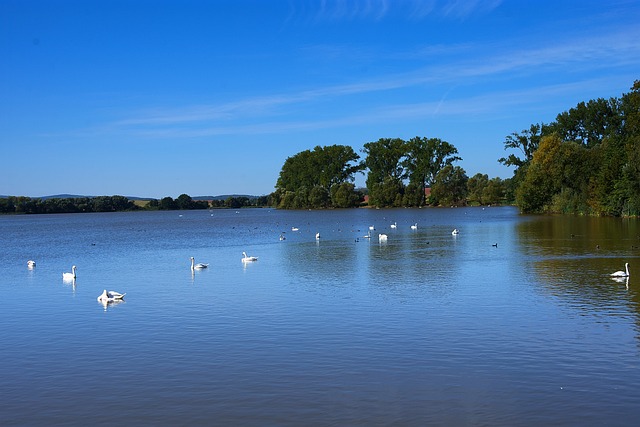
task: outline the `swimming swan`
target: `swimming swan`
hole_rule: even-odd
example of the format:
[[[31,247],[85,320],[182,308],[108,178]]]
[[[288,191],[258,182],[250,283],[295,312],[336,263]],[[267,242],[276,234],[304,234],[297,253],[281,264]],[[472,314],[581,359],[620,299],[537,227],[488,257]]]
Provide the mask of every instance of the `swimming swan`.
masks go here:
[[[395,222],[389,226],[392,228],[393,229],[397,228],[397,222]]]
[[[630,277],[628,265],[630,264],[626,263],[625,264],[625,271],[617,271],[613,273],[610,274],[610,276],[615,277]]]
[[[107,291],[106,288],[103,292],[97,299],[99,302],[106,303],[110,302],[119,301],[123,299],[126,294],[124,294],[114,291]]]
[[[27,262],[27,266],[29,269],[33,269],[36,265],[36,262],[32,260],[28,260]]]
[[[72,266],[72,271],[71,273],[67,272],[64,272],[62,276],[63,278],[63,280],[72,280],[76,278],[76,265]]]
[[[457,235],[459,234],[459,230],[456,228],[452,231],[452,235]]]
[[[208,268],[208,265],[210,264],[197,263],[196,265],[194,258],[195,257],[190,257],[191,263],[191,268],[192,270],[197,269],[201,269]]]
[[[317,232],[315,236],[316,240],[320,240],[321,237],[319,232]]]
[[[411,225],[411,229],[416,230],[417,230],[418,226],[416,222],[414,225]]]
[[[387,242],[388,236],[385,234],[379,234],[379,242]]]
[[[248,256],[246,252],[243,251],[243,256],[242,261],[245,262],[250,262],[257,261],[258,259],[258,257],[252,256]]]

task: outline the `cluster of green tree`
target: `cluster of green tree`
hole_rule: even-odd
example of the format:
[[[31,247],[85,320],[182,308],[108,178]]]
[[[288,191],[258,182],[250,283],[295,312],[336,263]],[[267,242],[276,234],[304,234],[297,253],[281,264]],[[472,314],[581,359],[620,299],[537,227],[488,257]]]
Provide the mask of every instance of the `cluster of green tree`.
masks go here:
[[[366,182],[369,193],[369,203],[381,207],[411,207],[429,204],[458,205],[466,203],[468,177],[463,169],[452,164],[461,159],[455,146],[438,138],[414,137],[408,141],[398,138],[384,138],[364,144],[363,152],[367,155],[363,163],[368,170]],[[425,188],[431,188],[430,200],[426,198]]]
[[[248,208],[267,207],[271,206],[271,197],[269,196],[248,197],[244,196],[230,196],[225,199],[217,200],[210,200],[210,208],[233,208],[231,209]]]
[[[312,150],[306,150],[286,159],[276,184],[276,190],[271,194],[273,206],[284,209],[325,208],[333,207],[342,208],[358,206],[362,196],[357,192],[353,183],[355,174],[363,169],[363,165],[357,161],[361,158],[351,147],[342,145],[333,145],[324,147],[317,146]]]
[[[152,210],[186,210],[207,209],[210,204],[206,201],[197,201],[192,199],[192,197],[186,194],[181,194],[178,198],[174,199],[171,197],[165,197],[161,199],[151,199],[144,207],[145,209]]]
[[[116,195],[114,196],[84,197],[76,198],[51,198],[47,199],[11,196],[6,198],[0,198],[0,213],[16,213],[35,214],[58,213],[102,212],[127,211],[139,209],[134,203],[126,197]]]
[[[322,208],[342,208],[358,206],[363,199],[363,192],[356,190],[353,183],[355,174],[368,171],[366,180],[369,205],[383,207],[411,207],[427,205],[463,205],[467,203],[497,204],[503,202],[508,184],[499,178],[490,179],[487,175],[478,174],[470,179],[462,168],[452,164],[462,158],[457,156],[458,151],[452,144],[437,138],[414,137],[408,141],[397,138],[384,138],[364,144],[363,152],[366,156],[363,161],[350,146],[336,145],[303,151],[286,160],[281,170],[273,197],[273,204],[279,208],[291,209]],[[432,190],[428,198],[426,191],[427,187]]]
[[[636,81],[630,91],[619,98],[599,99],[579,103],[576,107],[559,114],[554,122],[547,124],[535,124],[519,133],[513,133],[505,138],[504,148],[520,150],[519,155],[513,154],[498,160],[503,164],[515,167],[512,183],[516,204],[524,213],[574,213],[592,215],[625,216],[640,216],[640,81]]]

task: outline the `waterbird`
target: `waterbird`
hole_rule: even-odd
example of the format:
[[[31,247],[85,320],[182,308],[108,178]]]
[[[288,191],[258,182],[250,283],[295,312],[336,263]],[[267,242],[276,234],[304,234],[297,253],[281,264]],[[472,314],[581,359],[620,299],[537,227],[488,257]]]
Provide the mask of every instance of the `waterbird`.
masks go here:
[[[491,245],[494,247],[497,247],[498,245],[499,244],[495,243]]]
[[[253,256],[248,256],[246,252],[243,251],[243,256],[242,261],[245,262],[250,262],[257,261],[258,259],[257,257]]]
[[[72,280],[76,278],[76,267],[74,264],[72,267],[72,272],[65,272],[62,274],[63,280]]]
[[[117,301],[122,300],[126,294],[124,294],[114,291],[108,291],[105,289],[102,294],[98,296],[97,300],[103,303],[105,303]]]
[[[459,234],[459,230],[456,228],[454,228],[453,232],[452,230],[452,235],[457,235]]]
[[[319,232],[317,232],[315,236],[316,240],[320,240],[321,237]]]
[[[387,242],[388,236],[385,234],[379,234],[379,242]]]
[[[292,227],[291,230],[292,231],[294,232],[299,231],[299,228],[295,227]]]
[[[196,265],[194,257],[190,257],[191,263],[191,270],[199,269],[203,269],[208,268],[208,265],[210,264],[198,263]]]
[[[617,271],[613,273],[610,274],[610,276],[615,277],[630,277],[628,265],[630,264],[626,263],[625,264],[625,271]]]
[[[389,226],[392,228],[393,229],[397,228],[397,222],[395,222]]]
[[[416,222],[414,225],[411,225],[411,229],[416,230],[417,230],[418,226]]]
[[[28,260],[27,263],[27,267],[30,269],[34,268],[36,266],[36,262],[32,260]]]

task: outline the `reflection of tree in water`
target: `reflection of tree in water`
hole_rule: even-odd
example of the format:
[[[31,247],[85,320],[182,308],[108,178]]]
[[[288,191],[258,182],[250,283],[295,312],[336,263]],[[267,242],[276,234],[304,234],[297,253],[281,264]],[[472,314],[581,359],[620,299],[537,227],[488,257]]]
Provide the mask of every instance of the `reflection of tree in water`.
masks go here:
[[[638,281],[633,279],[640,276],[634,273],[640,263],[640,251],[634,247],[639,244],[640,221],[610,218],[565,216],[541,216],[517,224],[518,248],[531,262],[532,270],[538,279],[531,282],[540,284],[542,293],[556,298],[561,304],[565,304],[584,315],[598,316],[603,321],[610,317],[617,318],[631,314],[635,316],[636,334],[640,339],[640,300]],[[615,271],[624,269],[624,262],[629,262],[631,277],[628,282],[612,280],[610,274]]]

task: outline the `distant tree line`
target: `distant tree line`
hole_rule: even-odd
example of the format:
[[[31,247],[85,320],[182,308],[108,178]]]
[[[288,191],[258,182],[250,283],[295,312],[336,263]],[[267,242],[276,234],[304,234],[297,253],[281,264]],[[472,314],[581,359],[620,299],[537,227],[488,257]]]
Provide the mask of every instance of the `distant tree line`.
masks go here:
[[[5,198],[0,198],[0,213],[42,214],[53,213],[107,212],[137,210],[138,208],[132,201],[125,197],[115,196],[82,197],[76,198],[50,198],[44,199],[40,198],[18,197],[12,196]]]
[[[504,140],[504,149],[518,151],[498,160],[503,164],[515,167],[511,185],[511,192],[518,207],[525,213],[564,213],[611,216],[640,216],[640,81],[636,81],[630,91],[619,98],[599,99],[581,102],[577,106],[559,114],[554,122],[535,124],[519,133],[513,133]]]
[[[252,198],[248,197],[229,197],[223,200],[193,200],[188,194],[182,194],[176,199],[165,197],[161,199],[154,199],[138,204],[126,197],[117,195],[110,196],[64,198],[35,198],[11,196],[4,198],[0,198],[0,213],[9,214],[13,213],[21,214],[81,213],[86,212],[104,212],[150,210],[192,210],[197,209],[259,207],[269,206],[270,196],[264,196]]]

